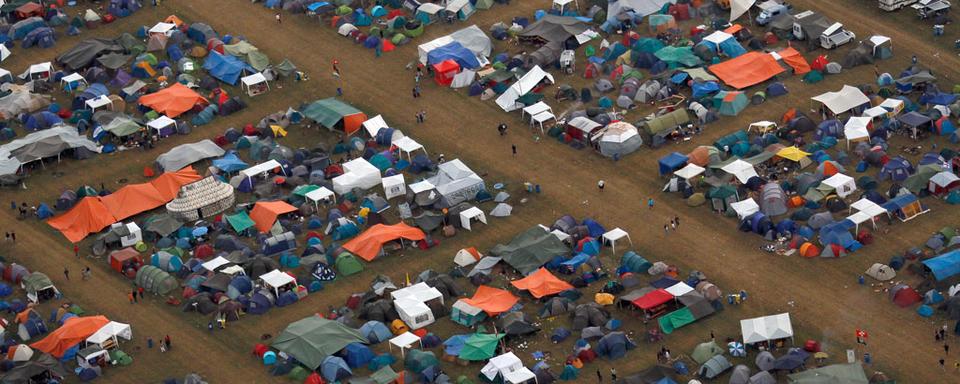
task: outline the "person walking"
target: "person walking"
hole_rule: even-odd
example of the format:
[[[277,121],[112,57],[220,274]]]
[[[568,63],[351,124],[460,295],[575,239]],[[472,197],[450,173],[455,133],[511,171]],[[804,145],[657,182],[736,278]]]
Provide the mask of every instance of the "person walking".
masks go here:
[[[134,303],[138,303],[137,294],[137,293],[136,289],[132,289],[134,290],[131,290],[130,294],[132,298]]]
[[[165,346],[166,344],[167,349],[172,349],[172,345],[170,336],[169,335],[165,335],[164,340]]]
[[[10,234],[12,242],[16,243],[16,235],[15,231],[11,231]]]
[[[648,209],[652,209],[654,206],[654,199],[651,197],[649,197],[647,201]]]
[[[11,208],[11,210],[13,210],[17,208],[17,206],[15,202],[16,201],[11,200],[10,204]]]
[[[945,355],[949,355],[949,345],[946,343],[944,343],[943,347],[945,354]]]
[[[616,382],[617,378],[617,372],[616,368],[610,368],[611,381],[614,382]]]
[[[674,219],[675,224],[678,229],[680,225],[680,221],[678,216],[675,216]]]
[[[715,341],[715,336],[713,330],[711,330],[710,333],[710,339],[713,341]]]
[[[135,304],[136,302],[135,293],[134,295],[133,291],[131,291],[127,293],[127,296],[130,304]]]
[[[668,235],[669,233],[669,226],[670,225],[666,224],[664,226],[664,231],[665,235]]]
[[[677,228],[676,222],[672,219],[671,218],[670,223],[671,229],[676,230]]]
[[[437,161],[439,165],[445,162],[445,156],[442,152],[438,157]]]
[[[152,337],[150,336],[148,336],[146,342],[147,340],[147,345],[148,349],[152,349],[153,347],[154,341]]]
[[[91,270],[88,265],[82,271],[82,280],[87,280],[90,278],[91,274]]]
[[[939,361],[939,365],[942,371],[943,370],[945,373],[945,360],[944,358],[940,358]]]
[[[162,342],[161,341],[159,348],[162,353],[165,353],[167,350],[166,344]]]
[[[512,155],[515,157],[517,154],[517,147],[514,143],[512,146]]]
[[[65,268],[64,267],[63,273],[66,279],[66,280],[70,280],[69,275],[69,269]]]
[[[143,287],[139,287],[137,288],[137,292],[139,295],[139,299],[144,299],[145,291]]]
[[[76,244],[74,244],[73,249],[76,258],[77,257],[78,259],[79,255],[79,246]]]
[[[213,322],[211,321],[209,322],[208,323],[208,330],[211,334],[212,333],[214,329]]]
[[[5,232],[5,239],[6,241],[10,241],[10,232]]]
[[[418,98],[419,96],[419,94],[416,85],[413,89],[412,87],[412,97],[414,98]]]
[[[603,380],[603,376],[599,368],[597,368],[596,373],[598,381],[598,383],[600,383],[602,384]]]
[[[597,185],[600,192],[604,192],[603,191],[605,184],[604,180],[599,180]]]
[[[282,24],[282,19],[281,12],[280,14],[279,12],[275,14],[275,19],[278,24]]]
[[[498,126],[498,128],[497,129],[500,136],[505,136],[507,132],[508,127],[506,123],[501,122]]]

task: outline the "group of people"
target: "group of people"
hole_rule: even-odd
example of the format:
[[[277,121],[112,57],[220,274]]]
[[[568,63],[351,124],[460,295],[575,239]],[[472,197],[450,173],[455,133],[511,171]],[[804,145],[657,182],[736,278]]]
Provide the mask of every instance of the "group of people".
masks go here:
[[[675,216],[674,218],[670,219],[670,220],[669,224],[665,224],[664,226],[664,230],[665,234],[669,234],[669,231],[672,230],[676,231],[679,227],[680,223],[679,217]]]
[[[140,300],[144,299],[145,294],[144,293],[144,287],[138,287],[131,290],[128,294],[128,299],[131,304],[136,304]]]
[[[160,341],[159,347],[161,352],[165,352],[168,350],[172,349],[171,339],[169,335],[165,335]],[[148,336],[147,339],[147,345],[148,349],[152,349],[154,342],[153,338]]]

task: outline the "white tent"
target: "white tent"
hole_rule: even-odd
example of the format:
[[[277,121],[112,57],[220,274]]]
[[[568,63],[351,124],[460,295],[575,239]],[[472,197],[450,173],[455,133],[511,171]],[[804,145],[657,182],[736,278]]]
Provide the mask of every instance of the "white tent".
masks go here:
[[[25,73],[20,75],[21,78],[27,80],[47,80],[51,78],[53,73],[53,66],[51,62],[43,62],[45,63],[32,64]]]
[[[97,109],[103,107],[110,105],[112,106],[113,102],[107,95],[101,95],[97,97],[92,99],[90,99],[85,101],[85,106],[91,109],[91,112],[96,112]]]
[[[276,297],[279,297],[279,289],[289,284],[296,284],[296,280],[288,274],[279,270],[275,269],[260,276],[259,279],[267,286],[273,289]]]
[[[456,254],[454,258],[454,262],[461,267],[465,267],[476,263],[478,259],[484,257],[478,251],[479,258],[466,249],[460,249]]]
[[[729,2],[730,6],[730,22],[734,21],[740,17],[750,9],[754,4],[757,0],[732,0]]]
[[[793,338],[793,331],[789,313],[782,313],[780,314],[741,320],[741,328],[744,344],[750,344],[767,341],[789,338]]]
[[[875,263],[866,270],[864,274],[873,278],[880,281],[885,281],[890,280],[896,277],[896,271],[892,268],[884,264],[880,263]]]
[[[717,46],[730,39],[734,39],[733,35],[732,35],[723,31],[718,30],[704,37],[703,40],[704,41],[712,43]]]
[[[370,136],[375,138],[380,129],[389,128],[382,116],[379,114],[363,122],[362,125]]]
[[[588,118],[582,116],[578,116],[568,121],[567,124],[574,127],[579,130],[588,134],[594,130],[602,126],[602,125]]]
[[[856,142],[869,140],[869,136],[868,125],[871,123],[872,117],[850,117],[844,126],[844,133],[847,144],[848,150],[851,142]]]
[[[225,258],[221,256],[218,256],[213,259],[202,263],[202,267],[208,271],[215,272],[219,268],[231,263],[230,261]]]
[[[721,170],[736,177],[739,182],[744,184],[747,183],[750,178],[759,176],[758,175],[752,164],[740,159],[738,159],[722,167]]]
[[[433,50],[444,46],[455,41],[450,35],[446,35],[422,44],[418,45],[418,52],[420,63],[426,65],[428,62],[428,54]]]
[[[883,116],[889,113],[888,110],[880,106],[876,106],[868,109],[864,111],[862,115],[871,119],[878,117]]]
[[[402,356],[402,358],[405,357],[405,349],[411,349],[414,344],[420,343],[420,347],[422,348],[422,342],[420,337],[408,331],[393,338],[389,339],[389,345],[391,352],[394,345],[400,348]]]
[[[73,90],[77,88],[82,84],[87,85],[88,83],[84,77],[78,73],[74,72],[61,78],[61,85],[66,89]],[[70,85],[77,82],[77,86]]]
[[[531,91],[545,79],[549,80],[550,84],[554,82],[553,76],[538,66],[534,66],[522,77],[513,84],[502,94],[496,99],[496,103],[506,112],[510,112],[522,107],[522,104],[515,103],[517,99]]]
[[[241,80],[243,86],[247,91],[248,95],[252,97],[264,93],[270,89],[269,83],[266,77],[260,72],[242,77]]]
[[[404,136],[399,138],[392,141],[392,144],[396,146],[400,150],[401,154],[405,153],[410,161],[412,161],[412,152],[419,150],[423,150],[424,154],[427,155],[427,152],[423,146],[419,143],[413,139],[408,136]]]
[[[5,45],[0,44],[0,63],[10,57],[12,53],[11,52]]]
[[[455,89],[462,88],[466,87],[471,85],[476,77],[476,72],[472,70],[466,69],[462,69],[461,72],[456,74],[453,79],[451,83],[450,87]]]
[[[860,89],[845,84],[840,91],[834,92],[827,92],[817,96],[812,97],[811,100],[821,103],[835,115],[839,115],[861,105],[867,104],[871,101]]]
[[[892,118],[899,114],[903,109],[905,105],[904,101],[899,99],[892,98],[888,98],[883,101],[879,106],[889,111],[888,116]]]
[[[148,34],[152,35],[155,34],[163,34],[168,36],[172,35],[176,28],[176,24],[171,23],[159,22],[148,30]]]
[[[358,31],[358,28],[352,24],[348,23],[345,23],[338,28],[338,33],[342,36],[346,36],[350,35],[353,31]]]
[[[500,375],[504,382],[515,384],[525,383],[530,380],[535,380],[536,375],[523,365],[522,361],[512,352],[506,353],[489,359],[487,364],[480,371],[488,380],[493,381]]]
[[[689,163],[686,166],[674,172],[674,175],[683,179],[688,180],[704,173],[705,168],[699,166],[695,164]]]
[[[604,241],[609,243],[611,247],[613,253],[616,254],[615,249],[616,242],[621,239],[626,238],[632,247],[632,240],[627,232],[622,229],[618,227],[608,231],[601,236]]]
[[[338,176],[333,179],[333,188],[336,193],[342,195],[347,193],[356,188],[364,189],[365,190],[373,187],[381,183],[381,175],[379,169],[372,165],[366,160],[362,158],[358,158],[347,162],[342,165],[345,174]]]
[[[406,186],[403,174],[398,174],[396,175],[382,178],[382,185],[384,190],[385,198],[388,199],[399,196],[402,196],[406,194]]]
[[[737,214],[739,219],[743,219],[759,211],[759,206],[752,198],[748,198],[738,202],[731,203],[730,206]]]
[[[243,170],[239,173],[249,179],[261,175],[266,176],[268,172],[272,171],[273,169],[280,168],[281,164],[276,160],[270,160],[263,163],[258,164]]]
[[[438,171],[436,175],[427,180],[436,187],[437,192],[442,196],[443,201],[443,205],[452,206],[465,201],[473,200],[478,192],[485,189],[483,179],[474,172],[459,159],[455,159],[443,163],[438,166]]]
[[[621,11],[631,9],[640,16],[643,17],[659,12],[665,4],[671,4],[676,3],[676,0],[621,0],[614,2],[608,2],[607,19],[610,20],[615,20]]]
[[[681,281],[665,289],[670,294],[675,297],[679,297],[688,293],[694,291],[694,288],[685,283]]]
[[[140,226],[135,222],[132,221],[126,224],[122,223],[115,223],[111,225],[111,228],[125,226],[126,228],[127,235],[121,237],[120,242],[122,247],[129,247],[134,246],[142,241],[142,232]]]
[[[471,220],[475,219],[487,225],[486,217],[483,211],[476,207],[472,207],[460,212],[459,217],[460,215],[461,226],[465,229],[472,230],[471,225]]]
[[[458,30],[448,35],[442,36],[418,46],[418,55],[420,63],[427,64],[429,52],[437,48],[444,46],[453,42],[457,42],[475,54],[478,58],[489,56],[492,50],[492,42],[487,34],[481,29],[475,25]]]
[[[435,318],[430,308],[426,303],[430,301],[439,299],[440,303],[443,304],[443,297],[441,291],[422,282],[411,286],[393,291],[391,292],[391,296],[394,301],[394,305],[401,319],[412,329],[419,329],[435,322]]]
[[[30,361],[34,354],[34,350],[26,344],[18,344],[14,349],[12,358],[10,360],[14,362]],[[8,354],[9,357],[9,351]]]
[[[147,127],[156,131],[157,135],[162,135],[162,131],[172,125],[176,131],[177,122],[166,115],[162,115],[157,118],[148,122]]]
[[[839,197],[844,198],[853,192],[857,189],[855,180],[851,177],[841,173],[837,173],[827,179],[822,181],[822,184],[826,185],[834,189]]]
[[[111,321],[105,325],[85,340],[89,344],[93,344],[99,346],[104,349],[110,349],[109,347],[115,347],[119,342],[119,337],[130,341],[132,338],[132,329],[129,324],[121,323],[115,321]]]

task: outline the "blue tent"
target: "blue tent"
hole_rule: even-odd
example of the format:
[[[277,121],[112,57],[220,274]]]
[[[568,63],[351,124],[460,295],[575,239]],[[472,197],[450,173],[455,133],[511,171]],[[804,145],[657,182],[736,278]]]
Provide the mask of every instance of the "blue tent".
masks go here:
[[[945,105],[949,105],[953,103],[957,99],[957,95],[945,93],[925,93],[920,97],[919,102],[921,104]]]
[[[692,88],[692,96],[695,98],[699,98],[710,95],[719,91],[720,87],[718,83],[714,81],[710,81],[702,82],[698,81],[693,83]]]
[[[458,356],[460,352],[463,348],[466,343],[466,340],[471,336],[467,335],[454,335],[449,338],[443,342],[444,350],[444,354],[451,356]]]
[[[54,216],[53,212],[47,204],[43,203],[41,203],[38,208],[37,211],[37,215],[39,219],[43,220]]]
[[[36,29],[46,27],[46,24],[42,17],[32,17],[15,23],[9,30],[8,35],[9,39],[18,40],[22,39],[29,33]]]
[[[898,156],[889,160],[881,169],[878,175],[880,181],[889,179],[896,182],[901,182],[905,180],[914,172],[914,168],[907,159]]]
[[[166,49],[167,55],[170,60],[178,63],[180,59],[184,57],[183,53],[181,49],[178,45],[169,45]]]
[[[384,323],[372,320],[363,324],[359,329],[360,333],[372,344],[380,343],[388,340],[393,337],[393,335]]]
[[[252,73],[258,72],[248,64],[240,60],[233,56],[223,55],[216,52],[211,52],[204,63],[203,68],[209,72],[211,76],[225,83],[235,86],[245,71]]]
[[[662,158],[658,161],[659,165],[659,172],[661,176],[668,174],[683,167],[688,162],[688,157],[684,155],[677,152],[674,152],[669,154]]]
[[[823,246],[833,244],[838,245],[846,249],[848,249],[856,245],[856,241],[850,232],[856,225],[848,219],[844,219],[844,220],[826,225],[820,229],[820,241]]]
[[[596,350],[597,354],[612,360],[624,357],[627,351],[635,348],[636,344],[626,337],[626,335],[622,332],[613,332],[602,337],[598,342]]]
[[[56,124],[62,123],[62,119],[52,112],[46,111],[42,111],[27,116],[23,123],[28,130],[40,130],[49,128]]]
[[[347,364],[342,358],[334,356],[327,356],[322,362],[320,368],[321,374],[326,381],[331,382],[336,382],[346,378],[352,375],[352,371]]]
[[[589,255],[583,253],[579,253],[568,260],[561,263],[562,270],[568,273],[572,273],[576,271],[580,266],[588,261],[590,257]]]
[[[731,35],[726,39],[719,43],[720,44],[708,40],[704,40],[699,44],[705,45],[715,52],[719,53],[721,52],[730,57],[735,58],[747,52],[740,43]]]
[[[35,46],[41,48],[48,48],[53,46],[56,43],[54,31],[51,27],[42,27],[33,30],[25,36],[21,45],[22,48],[30,48]]]
[[[366,346],[362,344],[354,342],[347,345],[344,349],[339,352],[350,368],[357,368],[365,365],[375,357],[374,353]]]
[[[775,82],[767,86],[765,92],[768,97],[775,97],[784,95],[788,93],[786,88],[783,83],[779,82]]]
[[[307,8],[310,12],[316,12],[320,9],[326,7],[332,7],[332,5],[328,2],[323,1],[319,1],[308,5]],[[376,9],[376,7],[373,8]]]
[[[453,42],[437,48],[436,48],[428,53],[428,64],[433,65],[449,59],[455,61],[463,68],[473,69],[479,67],[480,64],[473,52],[466,48],[458,42]]]
[[[140,9],[140,2],[137,0],[111,0],[108,8],[108,12],[112,15],[116,17],[126,17]]]
[[[247,163],[243,162],[236,154],[231,152],[232,153],[228,153],[222,158],[213,160],[213,166],[225,172],[230,173],[239,171],[245,169],[249,167]]]
[[[590,237],[596,238],[600,238],[606,231],[604,227],[600,224],[594,220],[589,218],[583,219],[582,225],[586,226],[588,230]]]
[[[820,124],[819,124],[814,136],[815,140],[821,140],[826,137],[839,137],[843,131],[843,125],[836,119],[823,120]]]
[[[960,249],[950,251],[927,260],[922,261],[927,270],[931,272],[937,281],[941,281],[947,279],[960,273]]]

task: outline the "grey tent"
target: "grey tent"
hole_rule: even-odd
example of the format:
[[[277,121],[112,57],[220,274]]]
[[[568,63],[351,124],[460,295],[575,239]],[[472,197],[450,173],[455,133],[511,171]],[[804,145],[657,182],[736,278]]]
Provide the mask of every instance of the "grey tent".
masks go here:
[[[711,358],[701,365],[697,372],[699,376],[709,379],[713,379],[732,367],[732,365],[723,355],[716,355]]]
[[[472,270],[468,273],[467,277],[472,277],[479,274],[488,275],[492,272],[492,268],[503,259],[501,257],[485,256],[478,261],[474,266]]]
[[[177,280],[167,272],[151,265],[147,265],[140,268],[137,272],[134,280],[137,286],[143,288],[147,291],[159,295],[165,295],[177,288],[178,284]]]
[[[573,324],[572,329],[577,330],[581,330],[590,326],[604,326],[609,318],[609,314],[599,305],[595,303],[579,304],[574,310]]]
[[[755,364],[759,370],[764,371],[771,371],[774,367],[775,357],[768,351],[761,351],[755,359]]]
[[[515,311],[501,315],[501,316],[497,322],[497,327],[500,332],[504,333],[508,336],[520,336],[529,335],[540,331],[540,328],[532,323],[523,312]]]
[[[465,201],[472,200],[476,197],[478,192],[486,189],[483,179],[468,167],[460,159],[455,159],[439,164],[437,174],[427,180],[436,187],[436,191],[440,194],[440,204],[445,207],[450,207]]]
[[[68,377],[68,371],[59,360],[48,354],[42,353],[35,359],[21,363],[15,366],[0,377],[0,382],[5,383],[31,383],[34,376],[41,376],[47,373],[62,377]]]
[[[583,339],[597,339],[601,338],[605,336],[604,328],[599,326],[592,326],[590,327],[582,328],[580,338]]]
[[[750,368],[745,365],[741,364],[735,366],[732,372],[729,380],[729,384],[751,384],[751,372]]]
[[[508,204],[504,203],[499,203],[492,211],[491,209],[490,215],[494,217],[505,217],[510,216],[512,211],[512,207]]]
[[[490,255],[500,257],[522,274],[526,275],[542,266],[555,257],[569,253],[569,248],[553,234],[544,230],[538,226],[534,226],[513,238],[508,245],[500,244],[491,249]]]
[[[618,158],[634,152],[640,148],[643,144],[643,139],[636,127],[626,122],[619,121],[610,124],[605,127],[597,140],[601,154],[608,157],[614,158]]]
[[[157,157],[156,162],[160,170],[170,172],[179,170],[193,163],[201,160],[223,156],[225,152],[221,147],[209,139],[206,139],[199,142],[184,144],[174,147],[169,151]]]
[[[776,384],[777,382],[775,378],[767,371],[761,371],[751,376],[748,382],[750,384]]]
[[[297,71],[297,67],[288,59],[285,58],[282,62],[271,67],[279,74],[284,77],[288,77]]]
[[[870,64],[874,63],[873,46],[863,43],[857,47],[849,51],[842,61],[842,66],[849,69],[857,66]]]
[[[829,62],[825,67],[825,72],[829,74],[838,74],[842,71],[843,67],[840,63],[834,62]]]
[[[23,138],[12,141],[0,146],[0,175],[15,174],[22,164],[49,157],[57,156],[62,152],[69,149],[79,149],[98,153],[100,150],[97,145],[86,137],[78,134],[75,127],[63,125],[32,133]]]
[[[787,212],[786,199],[786,195],[780,185],[775,182],[770,182],[763,186],[761,194],[761,200],[760,204],[761,210],[764,214],[771,217],[785,214]]]
[[[530,24],[522,31],[518,35],[522,41],[527,41],[540,43],[553,42],[563,42],[573,36],[579,35],[588,29],[587,24],[575,18],[569,17],[563,17],[549,14]]]
[[[100,56],[96,59],[99,64],[104,67],[109,69],[116,70],[121,68],[125,66],[133,57],[132,55],[122,54],[124,53],[110,52],[112,53],[107,53]]]
[[[832,223],[835,221],[831,213],[829,212],[820,212],[815,214],[808,219],[808,225],[815,230]]]
[[[598,355],[611,359],[617,359],[625,356],[626,352],[636,347],[636,344],[628,338],[624,332],[611,332],[599,340],[596,349]]]
[[[82,69],[91,65],[99,56],[112,53],[121,53],[125,50],[121,45],[112,40],[104,39],[90,39],[82,41],[69,50],[57,57],[56,60],[60,65],[67,69],[75,71]]]
[[[155,233],[161,237],[165,237],[177,231],[183,224],[171,215],[167,213],[150,216],[146,221],[143,230],[147,232]]]
[[[697,345],[691,354],[691,358],[698,363],[703,364],[705,363],[713,357],[724,354],[724,349],[717,345],[717,343],[713,341],[709,341]]]
[[[611,91],[615,88],[610,80],[601,78],[594,82],[594,88],[601,93],[606,93]]]
[[[535,51],[524,56],[524,67],[531,68],[538,65],[542,67],[547,67],[558,61],[563,51],[563,42],[548,42]]]
[[[539,316],[543,318],[558,316],[569,312],[574,309],[574,305],[569,299],[562,297],[551,297],[544,305],[543,309],[540,311]]]

